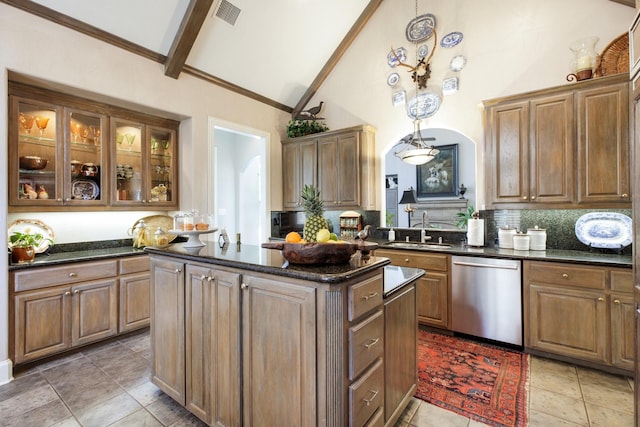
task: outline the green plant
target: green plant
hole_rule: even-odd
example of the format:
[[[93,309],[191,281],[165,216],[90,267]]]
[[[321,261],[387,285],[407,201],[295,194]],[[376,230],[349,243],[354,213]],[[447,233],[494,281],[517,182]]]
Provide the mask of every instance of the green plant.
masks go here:
[[[473,214],[475,213],[475,209],[473,206],[469,206],[466,211],[457,212],[455,215],[455,219],[457,220],[456,226],[459,228],[464,228],[467,226],[468,222],[469,219],[473,218]]]
[[[25,247],[32,246],[36,247],[40,245],[43,241],[48,241],[53,245],[53,240],[49,238],[45,238],[42,234],[38,233],[31,233],[29,227],[22,232],[17,231],[13,233],[10,237],[10,241],[11,247]]]
[[[293,138],[310,134],[318,133],[327,131],[329,129],[326,124],[321,122],[304,120],[290,120],[287,126],[287,137]]]
[[[385,217],[385,223],[387,227],[391,227],[393,224],[394,219],[395,215],[389,211],[387,209]]]

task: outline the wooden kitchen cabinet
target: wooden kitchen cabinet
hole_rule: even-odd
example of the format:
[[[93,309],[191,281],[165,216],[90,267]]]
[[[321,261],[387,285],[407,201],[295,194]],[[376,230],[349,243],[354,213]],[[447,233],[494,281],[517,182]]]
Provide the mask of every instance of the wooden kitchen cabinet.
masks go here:
[[[450,256],[446,254],[439,254],[416,251],[407,251],[391,249],[375,249],[375,256],[388,257],[393,265],[425,269],[426,273],[416,282],[417,294],[417,311],[419,324],[451,330],[451,291]]]
[[[148,115],[63,93],[9,81],[9,133],[8,154],[9,212],[42,211],[152,209],[177,209],[178,203],[177,161],[178,121]],[[48,160],[44,169],[29,169],[20,164],[19,157],[35,156]]]
[[[628,94],[628,83],[621,74],[493,100],[485,101],[485,165],[487,204],[496,208],[541,208],[630,207],[629,178]]]
[[[100,261],[57,267],[41,268],[36,271],[22,270],[10,273],[12,304],[11,308],[10,327],[13,337],[10,350],[15,364],[20,364],[65,351],[69,349],[116,335],[118,331],[118,314],[116,268],[116,261]]]
[[[592,266],[577,266],[572,264],[524,261],[525,299],[524,303],[525,333],[525,349],[541,352],[545,355],[557,355],[575,360],[591,362],[604,366],[611,366],[629,371],[633,369],[633,309],[631,292],[626,290],[626,282],[631,282],[631,271],[620,269]]]
[[[291,210],[301,210],[302,204],[301,193],[305,185],[311,185],[317,187],[317,169],[318,165],[316,140],[308,140],[296,141],[294,140],[282,146],[283,180],[284,187],[283,192],[283,199],[284,209]]]
[[[146,254],[142,256],[125,258],[118,261],[119,277],[119,332],[121,333],[130,331],[149,326],[150,322],[150,293],[149,258]]]
[[[375,172],[375,130],[369,126],[358,126],[344,129],[314,134],[283,141],[283,186],[284,208],[290,210],[302,210],[299,194],[304,184],[317,183],[326,209],[375,209],[377,192]]]

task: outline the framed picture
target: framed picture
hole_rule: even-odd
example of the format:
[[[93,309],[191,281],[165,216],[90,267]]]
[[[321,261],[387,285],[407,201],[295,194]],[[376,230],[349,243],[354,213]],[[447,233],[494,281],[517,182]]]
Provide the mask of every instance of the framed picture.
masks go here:
[[[635,17],[631,26],[629,30],[629,59],[630,77],[633,79],[640,68],[640,12],[638,12]]]
[[[458,144],[452,144],[434,147],[440,151],[433,159],[425,164],[416,166],[417,172],[417,198],[442,197],[456,197],[458,186]]]

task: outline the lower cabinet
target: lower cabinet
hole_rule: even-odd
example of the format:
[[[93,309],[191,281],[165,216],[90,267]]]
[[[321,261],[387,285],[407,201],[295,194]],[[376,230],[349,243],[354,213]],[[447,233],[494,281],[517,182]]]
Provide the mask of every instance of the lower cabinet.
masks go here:
[[[148,255],[137,257],[65,264],[60,266],[22,269],[10,272],[10,352],[15,365],[33,361],[142,327],[149,326],[149,278]]]
[[[632,274],[631,270],[592,266],[578,266],[571,264],[528,261],[524,263],[525,303],[525,348],[574,359],[587,361],[606,366],[611,366],[631,371],[633,367],[634,349],[634,312],[632,292]]]
[[[186,262],[163,256],[151,255],[151,298],[152,382],[207,424],[219,426],[249,426],[253,425],[304,426],[383,425],[385,396],[384,331],[382,304],[382,271],[372,273],[357,282],[334,286],[257,273],[195,261]],[[404,312],[394,313],[399,329],[406,329],[406,303],[393,307]],[[416,334],[414,317],[412,332]]]
[[[450,255],[413,251],[407,251],[391,249],[376,249],[375,256],[388,257],[393,265],[425,269],[426,274],[417,280],[418,320],[422,324],[443,329],[451,329],[451,288],[450,265]]]

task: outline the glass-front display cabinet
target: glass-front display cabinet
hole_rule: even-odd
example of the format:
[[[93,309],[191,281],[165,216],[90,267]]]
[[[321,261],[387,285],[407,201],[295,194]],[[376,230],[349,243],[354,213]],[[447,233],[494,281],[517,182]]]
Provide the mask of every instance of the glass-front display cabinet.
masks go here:
[[[114,161],[112,204],[137,206],[141,205],[162,207],[175,205],[175,154],[176,132],[173,130],[130,121],[123,119],[113,118],[111,133],[115,140],[113,157]]]

